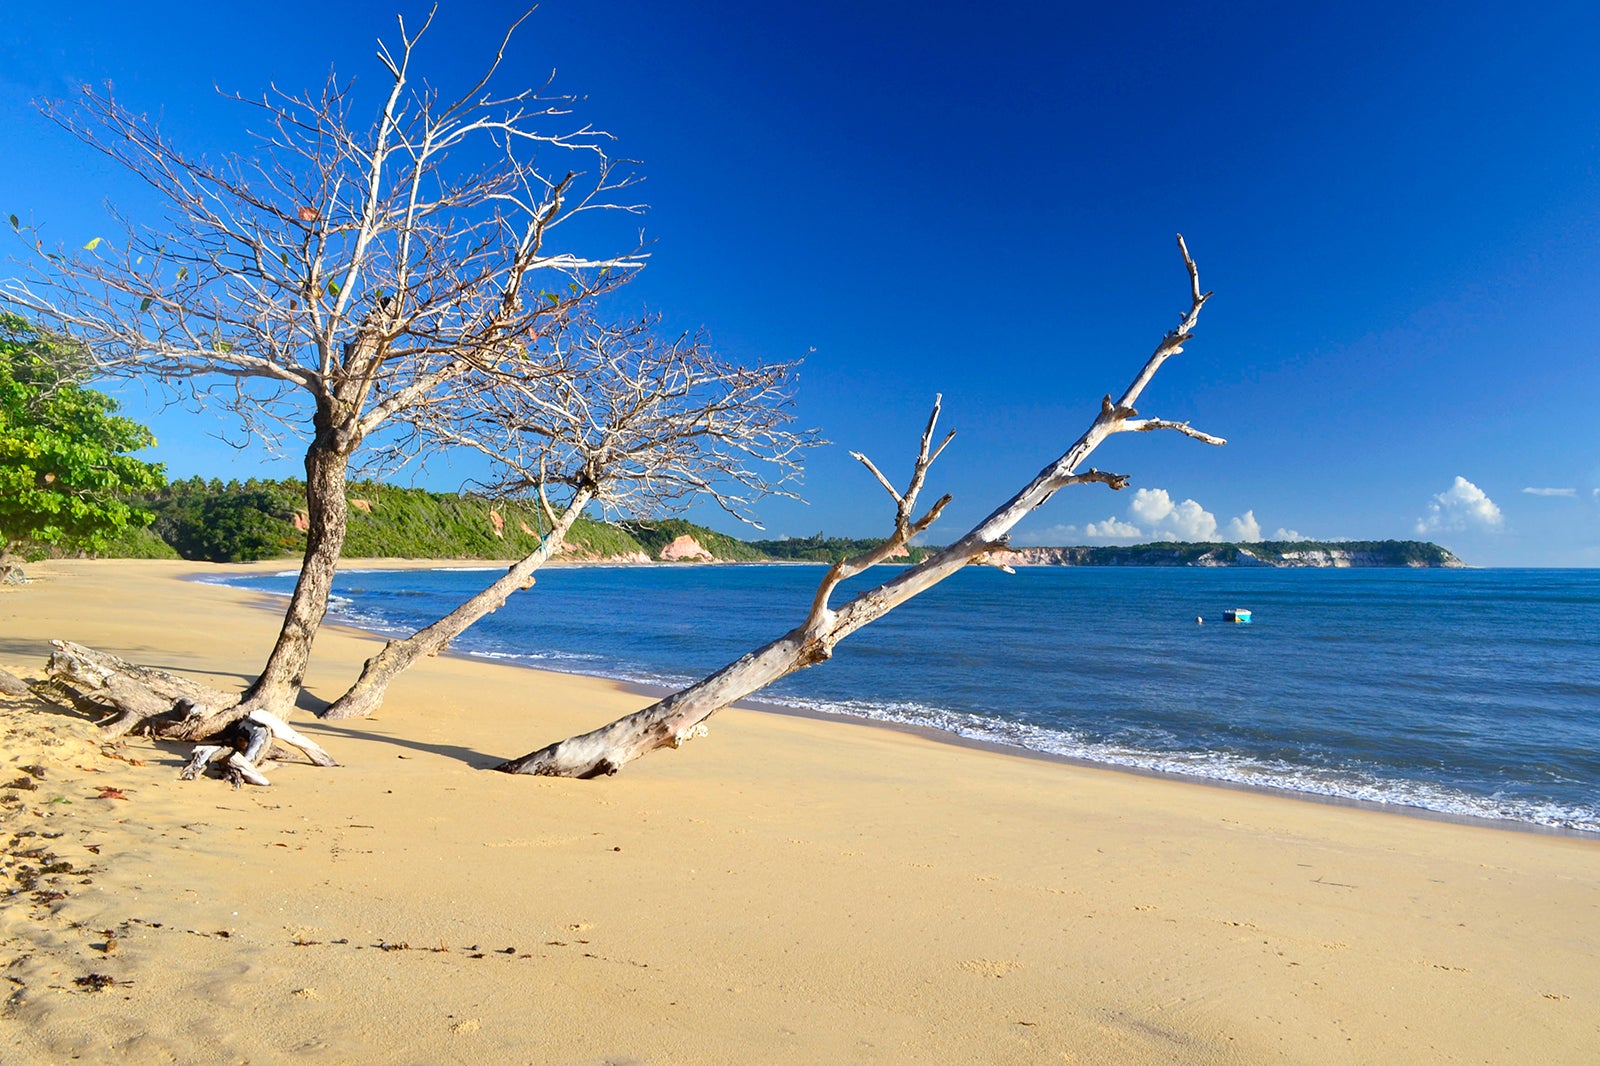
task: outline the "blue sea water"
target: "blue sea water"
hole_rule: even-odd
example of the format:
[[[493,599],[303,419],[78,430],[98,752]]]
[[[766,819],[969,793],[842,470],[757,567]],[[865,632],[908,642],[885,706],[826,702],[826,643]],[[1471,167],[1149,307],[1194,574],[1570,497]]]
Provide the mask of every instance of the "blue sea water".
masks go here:
[[[759,697],[773,703],[939,729],[963,736],[1098,762],[1438,811],[1600,832],[1600,572],[1517,570],[1359,570],[1028,568],[1011,577],[993,569],[966,569],[840,644],[832,661],[787,678]],[[554,568],[458,641],[455,650],[542,667],[673,687],[696,679],[795,626],[805,610],[821,570],[795,565]],[[388,571],[348,569],[336,581],[335,618],[386,633],[405,633],[438,617],[495,576],[476,570]],[[293,576],[230,579],[229,584],[287,593]],[[1221,614],[1234,606],[1254,611],[1251,625],[1227,625]]]

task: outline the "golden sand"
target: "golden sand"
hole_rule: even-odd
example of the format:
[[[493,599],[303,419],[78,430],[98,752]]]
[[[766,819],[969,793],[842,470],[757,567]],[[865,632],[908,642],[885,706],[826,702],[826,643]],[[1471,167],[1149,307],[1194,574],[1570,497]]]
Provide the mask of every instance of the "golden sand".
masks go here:
[[[103,751],[84,716],[34,700],[0,700],[0,786],[5,870],[0,956],[8,1004],[0,1018],[0,1061],[31,1062],[715,1063],[1600,1062],[1600,841],[1465,825],[1022,758],[864,725],[733,709],[712,720],[711,736],[594,782],[514,778],[483,769],[644,703],[615,684],[445,656],[417,666],[369,721],[298,724],[344,764],[334,770],[282,763],[266,789],[177,780],[185,750],[139,738]],[[181,581],[197,564],[98,560],[35,566],[35,583],[0,593],[0,665],[37,679],[54,636],[236,688],[265,660],[277,623],[247,592]],[[307,692],[334,698],[376,646],[371,637],[330,627],[320,636]]]

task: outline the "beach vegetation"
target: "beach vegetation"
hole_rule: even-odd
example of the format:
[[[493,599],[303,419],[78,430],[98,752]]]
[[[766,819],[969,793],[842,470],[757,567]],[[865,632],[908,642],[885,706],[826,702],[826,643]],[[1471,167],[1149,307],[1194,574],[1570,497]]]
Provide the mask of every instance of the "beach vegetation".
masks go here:
[[[860,538],[826,537],[821,531],[809,537],[776,539],[761,539],[750,542],[750,546],[769,559],[832,564],[880,548],[888,538]],[[905,545],[905,555],[900,561],[914,564],[920,562],[937,549],[921,545]]]
[[[0,314],[0,549],[9,554],[37,555],[49,551],[100,551],[153,520],[149,512],[126,501],[160,487],[165,481],[163,467],[137,458],[134,454],[156,443],[149,429],[117,413],[116,400],[83,384],[93,360],[74,342],[43,333],[16,315]]]
[[[661,558],[664,550],[675,541],[687,536],[718,561],[753,562],[765,561],[773,557],[755,544],[715,531],[680,518],[625,519],[618,527],[640,544],[645,554],[652,558]]]

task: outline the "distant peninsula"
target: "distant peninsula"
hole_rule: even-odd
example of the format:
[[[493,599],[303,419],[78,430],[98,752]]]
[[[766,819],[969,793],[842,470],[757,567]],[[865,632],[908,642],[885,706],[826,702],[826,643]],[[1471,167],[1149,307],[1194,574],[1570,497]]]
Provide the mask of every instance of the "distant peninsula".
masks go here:
[[[293,479],[220,482],[193,478],[174,482],[137,503],[155,515],[150,528],[131,530],[104,555],[238,562],[295,556],[304,551],[303,484]],[[344,556],[350,559],[382,557],[452,560],[517,558],[536,548],[542,522],[534,505],[468,493],[442,493],[369,482],[353,482],[348,489],[351,510]],[[1162,542],[1129,546],[1021,547],[993,553],[991,560],[1009,566],[1381,567],[1458,568],[1465,565],[1447,549],[1425,541],[1381,541],[1217,543]],[[815,536],[744,541],[679,518],[648,521],[606,522],[581,520],[570,533],[559,557],[565,561],[606,563],[787,562],[830,563],[882,544],[882,539]],[[913,544],[901,561],[915,564],[939,548]]]
[[[1243,543],[1191,542],[1162,542],[1124,546],[1064,547],[1026,547],[993,554],[994,561],[1013,566],[1163,566],[1312,568],[1461,568],[1466,565],[1448,550],[1436,544],[1419,541],[1384,540],[1378,541],[1270,541]]]

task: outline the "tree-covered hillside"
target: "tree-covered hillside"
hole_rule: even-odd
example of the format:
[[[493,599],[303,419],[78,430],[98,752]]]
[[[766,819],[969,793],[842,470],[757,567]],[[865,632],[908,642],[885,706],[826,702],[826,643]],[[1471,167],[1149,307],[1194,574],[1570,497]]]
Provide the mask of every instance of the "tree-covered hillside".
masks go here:
[[[191,478],[171,483],[129,502],[155,516],[149,529],[126,529],[101,554],[122,557],[180,557],[207,561],[249,561],[294,556],[304,551],[304,485],[296,480],[217,481]],[[544,526],[536,504],[469,493],[454,494],[361,481],[348,485],[349,525],[344,558],[517,559],[533,551]],[[1125,546],[1021,548],[1008,557],[1016,565],[1145,566],[1449,567],[1462,565],[1449,551],[1435,544],[1413,541],[1301,542],[1239,544],[1166,542]],[[571,560],[660,561],[666,548],[686,536],[718,562],[781,561],[831,563],[878,546],[882,539],[827,537],[820,533],[810,537],[744,541],[679,518],[613,523],[582,519],[572,528],[560,558]],[[904,562],[918,563],[938,548],[912,545]]]

